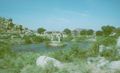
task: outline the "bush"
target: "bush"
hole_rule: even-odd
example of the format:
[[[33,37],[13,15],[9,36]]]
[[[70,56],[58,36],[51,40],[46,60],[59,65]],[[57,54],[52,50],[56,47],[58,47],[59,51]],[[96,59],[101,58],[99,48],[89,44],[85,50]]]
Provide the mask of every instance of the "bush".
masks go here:
[[[5,41],[0,41],[0,58],[5,56],[6,55],[11,55],[12,53],[11,49],[10,48],[10,43],[8,43]]]
[[[50,52],[50,56],[51,56],[63,62],[70,62],[74,60],[76,58],[80,59],[84,59],[87,58],[88,55],[87,54],[88,51],[81,49],[76,46],[72,47],[71,49],[67,50],[61,50],[51,53]]]
[[[110,60],[118,60],[119,58],[118,57],[119,55],[117,53],[117,49],[115,48],[111,48],[113,49],[106,49],[101,53],[101,57],[102,56]]]
[[[32,42],[31,38],[29,37],[31,36],[25,36],[23,37],[25,44],[31,44]]]
[[[68,42],[72,40],[74,38],[70,35],[66,36],[68,37],[62,39],[62,41]]]
[[[51,64],[49,64],[44,68],[38,66],[32,65],[28,65],[23,68],[20,73],[68,73],[67,70],[62,69],[64,70],[62,70],[55,67]]]
[[[101,38],[97,39],[97,43],[100,45],[101,44],[107,46],[116,45],[116,39],[117,38],[113,37],[107,36],[109,37],[99,37]]]
[[[80,36],[82,37],[77,37],[75,38],[76,42],[81,42],[86,40],[88,38],[85,36]]]
[[[99,54],[99,45],[96,41],[88,50],[86,54],[89,56],[98,56]]]
[[[43,37],[35,36],[33,37],[32,38],[33,42],[36,43],[40,43],[44,41],[44,38]]]

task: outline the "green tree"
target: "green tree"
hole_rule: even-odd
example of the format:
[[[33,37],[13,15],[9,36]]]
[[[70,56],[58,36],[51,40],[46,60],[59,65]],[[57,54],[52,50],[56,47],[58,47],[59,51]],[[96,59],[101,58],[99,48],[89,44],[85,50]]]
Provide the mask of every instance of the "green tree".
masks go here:
[[[80,31],[80,35],[87,35],[87,30],[85,29]]]
[[[64,33],[70,35],[71,35],[71,30],[67,28],[63,30]]]
[[[41,34],[45,32],[47,30],[43,28],[38,28],[37,32]]]
[[[101,28],[103,32],[103,33],[105,36],[109,36],[115,29],[115,27],[113,26],[106,25],[108,26],[102,26]]]
[[[94,34],[94,30],[90,29],[88,30],[87,31],[87,35],[93,35]]]
[[[102,36],[103,34],[103,32],[101,31],[96,31],[96,36]]]
[[[12,19],[8,19],[8,30],[10,30],[14,28],[14,25]]]

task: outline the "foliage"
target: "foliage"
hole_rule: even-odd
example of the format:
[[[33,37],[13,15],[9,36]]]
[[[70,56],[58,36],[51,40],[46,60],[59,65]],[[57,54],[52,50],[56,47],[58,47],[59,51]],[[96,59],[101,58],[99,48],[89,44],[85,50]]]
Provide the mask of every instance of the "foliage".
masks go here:
[[[90,29],[88,30],[87,31],[87,35],[93,35],[94,31],[95,30]]]
[[[88,58],[89,57],[91,56],[92,58],[94,56],[95,57],[99,55],[99,45],[96,41],[88,50],[86,54],[87,54]]]
[[[80,35],[87,35],[87,30],[83,29],[85,30],[81,30]]]
[[[80,35],[93,35],[94,31],[91,29],[88,30],[86,29],[82,30],[81,29]]]
[[[47,37],[43,37],[34,35],[30,36],[24,36],[23,38],[26,44],[39,43],[45,42],[49,42],[49,39]]]
[[[25,42],[25,44],[31,44],[32,42],[31,38],[28,36],[24,36],[24,38],[23,38]]]
[[[63,30],[64,33],[70,35],[71,35],[71,30],[67,28]]]
[[[8,29],[10,29],[11,30],[14,26],[14,24],[12,22],[8,24]]]
[[[101,54],[102,57],[103,55],[106,59],[113,60],[118,60],[119,58],[118,59],[119,56],[117,52],[117,49],[115,47],[110,49],[105,49]]]
[[[64,38],[62,38],[63,43],[64,42],[68,42],[72,40],[73,38],[74,37],[70,35]]]
[[[98,43],[106,46],[115,45],[116,43],[116,38],[114,37],[107,36],[109,37],[102,37],[98,39],[97,40]]]
[[[101,31],[96,31],[96,36],[102,36],[103,34],[103,32]]]
[[[6,56],[4,55],[8,55],[12,53],[10,49],[10,44],[5,41],[0,41],[0,58]]]
[[[111,34],[115,29],[115,27],[113,26],[106,25],[108,26],[102,26],[101,28],[103,32],[104,35],[107,36]]]
[[[39,36],[35,36],[33,38],[32,36],[32,40],[35,42],[33,43],[40,43],[44,41],[44,38]]]
[[[117,28],[116,28],[114,32],[118,35],[116,36],[120,36],[120,27],[119,27]]]
[[[38,28],[37,32],[41,34],[45,32],[47,30],[43,28]]]
[[[88,38],[86,36],[83,36],[79,37],[75,37],[75,41],[77,42],[81,42],[86,40]]]
[[[20,73],[68,73],[68,71],[63,69],[64,70],[59,69],[55,67],[51,64],[49,64],[44,68],[38,66],[32,65],[28,65],[23,68]]]
[[[22,25],[19,25],[19,29],[22,33],[23,27]]]
[[[83,59],[87,57],[87,54],[86,53],[88,52],[82,49],[77,47],[79,46],[75,45],[70,49],[68,50],[62,50],[56,51],[52,53],[50,53],[50,57],[51,56],[63,62],[70,62],[74,60],[76,58]]]

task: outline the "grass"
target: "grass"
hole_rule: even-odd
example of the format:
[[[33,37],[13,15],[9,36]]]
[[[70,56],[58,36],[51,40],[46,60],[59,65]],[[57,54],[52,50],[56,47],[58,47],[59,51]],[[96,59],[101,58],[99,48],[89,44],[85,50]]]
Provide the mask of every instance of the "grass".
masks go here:
[[[111,47],[113,48],[103,51],[105,52],[99,53],[99,44],[103,44],[102,43],[98,38],[97,42],[96,42],[87,50],[83,49],[78,47],[78,45],[73,45],[73,47],[71,49],[67,50],[60,50],[53,52],[43,54],[39,52],[19,52],[15,53],[10,50],[10,46],[9,44],[5,42],[1,42],[0,45],[0,73],[76,73],[74,72],[79,73],[110,73],[107,69],[103,69],[103,70],[96,68],[94,64],[92,65],[88,65],[86,61],[87,58],[90,57],[98,57],[96,56],[100,55],[110,60],[120,60],[120,58],[118,54],[115,52],[117,52],[116,47]],[[60,69],[59,69],[55,67],[51,64],[50,64],[44,68],[43,68],[36,66],[36,61],[37,57],[41,56],[42,55],[46,55],[54,58],[60,61],[65,64],[64,68]],[[118,73],[120,72],[119,70],[114,73]],[[114,42],[112,45],[114,46]],[[112,38],[108,38],[111,39],[112,41]],[[103,37],[102,37],[103,39],[105,38]],[[110,44],[108,43],[110,46],[111,42]],[[108,41],[108,39],[106,40]],[[107,43],[106,41],[105,43]]]

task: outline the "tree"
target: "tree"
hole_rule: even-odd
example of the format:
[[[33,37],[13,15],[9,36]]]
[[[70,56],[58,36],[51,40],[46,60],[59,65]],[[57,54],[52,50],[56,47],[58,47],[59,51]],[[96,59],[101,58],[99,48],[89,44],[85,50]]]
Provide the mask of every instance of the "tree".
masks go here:
[[[66,29],[65,28],[63,32],[66,34],[71,35],[71,30],[67,28]]]
[[[14,29],[14,23],[13,25],[12,19],[8,19],[8,23],[9,21],[8,25],[8,29],[11,30],[13,27]]]
[[[103,34],[103,32],[101,31],[96,31],[96,36],[102,36]]]
[[[80,35],[87,35],[87,30],[85,29],[80,31]]]
[[[47,30],[43,28],[38,28],[37,32],[41,34],[45,32]]]
[[[116,29],[114,28],[116,27],[112,26],[106,25],[108,26],[102,26],[101,28],[103,32],[104,35],[108,36]]]
[[[87,31],[87,35],[93,35],[94,31],[95,30],[90,29],[88,30]]]
[[[9,25],[8,25],[10,29],[14,28],[14,24],[13,23],[9,23]]]

